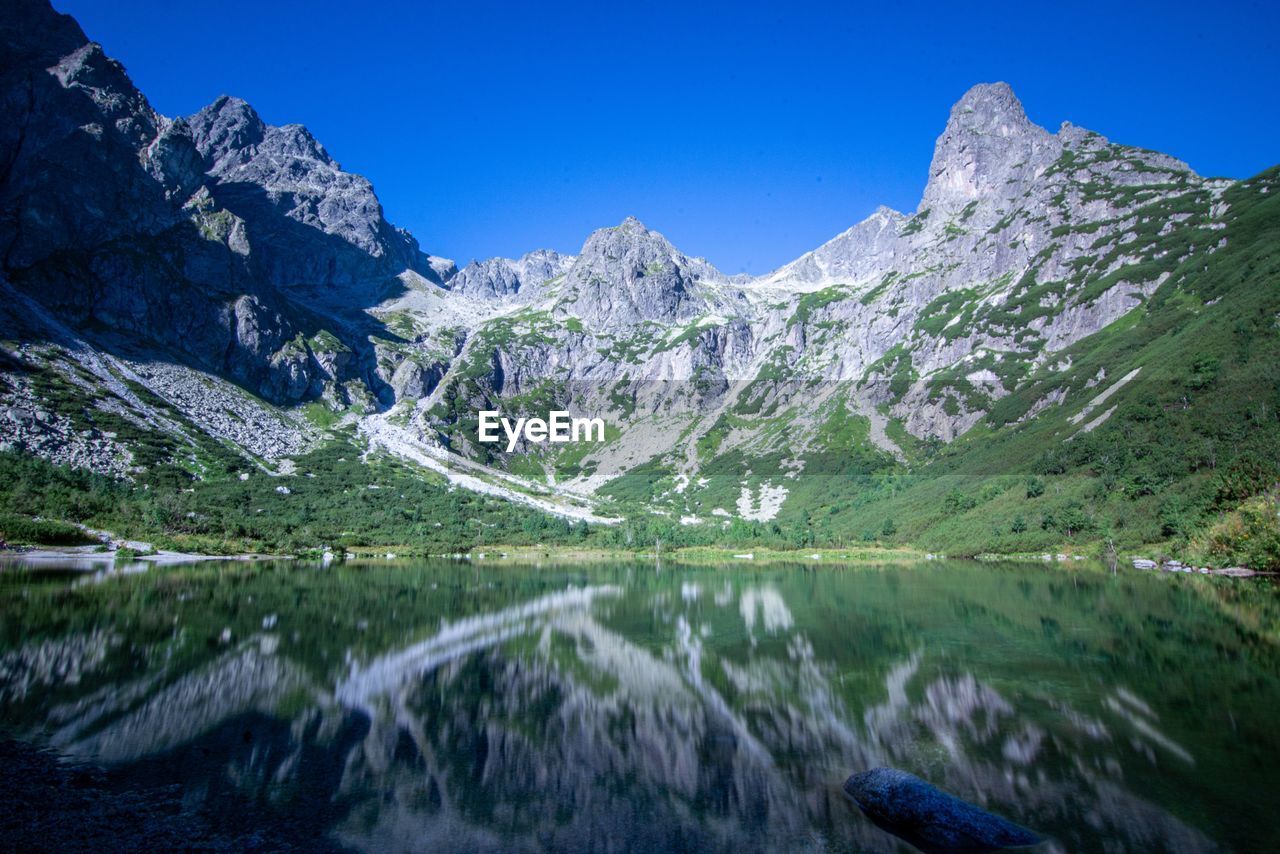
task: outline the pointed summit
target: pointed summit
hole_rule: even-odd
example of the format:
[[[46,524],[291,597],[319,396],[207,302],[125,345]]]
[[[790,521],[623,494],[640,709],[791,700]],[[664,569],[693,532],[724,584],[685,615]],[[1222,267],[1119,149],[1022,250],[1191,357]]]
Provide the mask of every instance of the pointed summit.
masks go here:
[[[218,204],[245,221],[258,272],[274,284],[345,286],[389,280],[407,268],[438,284],[449,270],[447,263],[438,270],[410,234],[398,230],[387,221],[370,181],[360,175],[345,172],[306,128],[296,123],[278,127],[267,124],[248,102],[224,95],[185,120],[197,149],[204,160],[206,185]],[[364,291],[358,299],[376,298],[378,294]],[[355,291],[342,293],[341,298],[350,298]]]
[[[218,169],[227,158],[232,158],[260,144],[265,136],[267,127],[257,112],[244,100],[224,94],[186,120],[196,141],[197,147],[212,169]]]
[[[1005,137],[1020,135],[1036,129],[1027,117],[1022,104],[1008,84],[1003,82],[976,84],[967,91],[951,110],[947,131],[957,133],[966,132]]]
[[[1054,145],[1054,137],[1028,119],[1020,101],[1005,82],[975,85],[952,107],[946,127],[937,141],[921,209],[936,207],[944,209],[965,205],[981,197],[993,197],[1004,193],[1008,182],[1017,177],[1014,173],[1041,151]]]
[[[589,236],[566,278],[564,293],[574,301],[573,310],[582,320],[625,327],[641,320],[669,322],[693,316],[703,304],[699,283],[724,280],[723,275],[703,259],[686,257],[660,233],[649,229],[635,217],[629,216],[617,226],[599,229]]]
[[[612,274],[630,277],[643,277],[645,269],[651,269],[657,263],[668,263],[680,253],[661,234],[650,230],[634,216],[628,216],[617,226],[598,229],[589,236],[584,244],[579,257],[588,265],[604,264],[610,266]]]

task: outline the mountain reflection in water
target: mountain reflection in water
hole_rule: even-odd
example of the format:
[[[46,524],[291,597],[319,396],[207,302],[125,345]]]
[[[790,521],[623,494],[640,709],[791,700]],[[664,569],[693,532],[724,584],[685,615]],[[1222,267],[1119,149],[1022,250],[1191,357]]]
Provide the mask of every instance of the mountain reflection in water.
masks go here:
[[[293,567],[203,567],[146,573],[85,587],[57,577],[7,573],[4,578],[0,698],[9,731],[150,780],[182,783],[190,798],[218,799],[230,791],[280,812],[323,823],[337,843],[361,850],[901,850],[902,843],[867,821],[839,790],[848,773],[882,765],[901,768],[1050,837],[1046,851],[1277,850],[1280,819],[1264,808],[1280,751],[1270,713],[1280,700],[1275,597],[1271,588],[1211,580],[1108,576],[1052,569],[948,565],[842,569],[487,568],[428,562],[318,570]]]

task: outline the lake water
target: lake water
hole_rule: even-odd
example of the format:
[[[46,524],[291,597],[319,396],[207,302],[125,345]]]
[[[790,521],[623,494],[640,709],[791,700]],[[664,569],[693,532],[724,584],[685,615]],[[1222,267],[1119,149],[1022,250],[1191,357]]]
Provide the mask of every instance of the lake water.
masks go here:
[[[520,567],[423,561],[335,566],[208,564],[124,575],[5,570],[0,575],[0,696],[4,730],[147,783],[178,783],[190,807],[233,804],[356,850],[529,850],[909,850],[861,815],[839,790],[849,773],[883,765],[904,769],[1049,837],[1049,851],[1280,851],[1280,597],[1267,582],[951,562],[879,567],[656,567],[650,564]]]

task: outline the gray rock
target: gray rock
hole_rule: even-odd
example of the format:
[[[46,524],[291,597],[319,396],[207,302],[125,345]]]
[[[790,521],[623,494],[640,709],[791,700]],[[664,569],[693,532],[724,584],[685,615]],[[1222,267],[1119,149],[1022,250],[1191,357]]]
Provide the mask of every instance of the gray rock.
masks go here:
[[[273,284],[283,286],[303,284],[350,290],[372,278],[387,280],[409,269],[436,283],[442,282],[436,267],[410,234],[387,223],[371,184],[363,177],[345,172],[304,126],[293,124],[281,127],[267,126],[248,103],[224,95],[188,119],[194,144],[204,160],[213,199],[247,223],[249,243],[256,248],[255,268]]]
[[[702,282],[724,282],[723,275],[703,259],[691,259],[676,250],[661,234],[651,231],[632,216],[617,226],[598,230],[589,237],[567,274],[556,305],[564,314],[571,314],[602,329],[631,326],[643,320],[671,323],[692,318],[709,305],[702,294]]]
[[[453,292],[484,298],[504,297],[514,295],[522,291],[528,293],[529,288],[542,286],[563,275],[569,270],[575,260],[573,256],[561,255],[553,250],[536,250],[516,259],[495,258],[484,261],[470,263],[449,280],[448,285]]]
[[[444,368],[437,363],[426,365],[414,358],[406,358],[396,369],[391,379],[391,385],[395,392],[397,399],[419,399],[427,396],[433,391],[444,374]]]
[[[0,113],[0,161],[7,165],[0,187],[0,245],[5,283],[38,300],[77,330],[96,325],[174,354],[182,361],[228,376],[273,401],[291,402],[322,393],[326,383],[356,381],[379,393],[385,388],[366,337],[377,328],[361,310],[404,286],[395,278],[406,270],[436,283],[454,274],[453,263],[423,253],[412,236],[387,222],[369,181],[344,171],[305,128],[267,126],[247,104],[224,97],[189,120],[167,118],[155,112],[118,63],[43,0],[19,0],[0,22]],[[309,339],[317,313],[333,317],[328,325],[354,355],[323,359],[306,351],[280,352],[284,342]],[[252,305],[253,323],[246,326],[246,300]]]

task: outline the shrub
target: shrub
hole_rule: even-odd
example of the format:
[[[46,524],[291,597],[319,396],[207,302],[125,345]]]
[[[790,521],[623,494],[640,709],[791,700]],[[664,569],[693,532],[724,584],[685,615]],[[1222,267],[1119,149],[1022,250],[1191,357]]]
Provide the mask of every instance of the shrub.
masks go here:
[[[1026,484],[1026,494],[1027,498],[1034,498],[1042,496],[1045,490],[1045,485],[1043,480],[1038,477],[1030,477]]]
[[[1184,496],[1174,495],[1165,500],[1160,506],[1159,511],[1162,536],[1178,536],[1187,533],[1190,515],[1187,501]]]
[[[1253,498],[1245,502],[1235,511],[1228,514],[1210,529],[1203,542],[1204,551],[1215,558],[1232,563],[1243,565],[1255,570],[1280,570],[1280,498],[1274,493]]]
[[[1056,532],[1064,535],[1069,538],[1094,530],[1095,526],[1094,520],[1079,501],[1068,501],[1063,505],[1042,515],[1041,526],[1043,530]]]
[[[51,521],[39,521],[12,514],[0,514],[0,539],[11,543],[53,545],[80,545],[91,544],[97,541],[73,525]]]
[[[1237,456],[1218,477],[1215,500],[1219,507],[1231,506],[1261,493],[1280,481],[1280,463],[1252,451],[1248,451]]]

